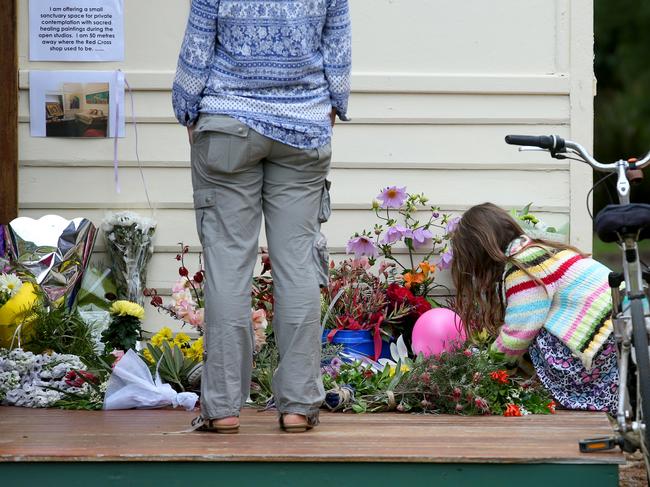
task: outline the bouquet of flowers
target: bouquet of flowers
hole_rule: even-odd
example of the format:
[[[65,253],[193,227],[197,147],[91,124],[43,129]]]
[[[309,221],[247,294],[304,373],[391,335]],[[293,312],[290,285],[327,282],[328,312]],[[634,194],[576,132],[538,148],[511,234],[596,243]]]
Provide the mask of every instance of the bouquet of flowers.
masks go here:
[[[387,270],[383,271],[382,277],[371,273],[369,259],[365,258],[344,260],[336,266],[330,267],[330,285],[323,293],[322,306],[325,328],[332,330],[327,334],[330,342],[339,330],[369,330],[373,333],[376,359],[381,351],[382,335],[388,339],[393,337],[392,325],[396,324],[404,317],[412,313],[413,309],[410,303],[405,302],[393,304],[389,302],[386,291],[387,287]]]
[[[389,361],[382,367],[367,361],[339,363],[333,368],[333,363],[323,369],[323,380],[329,390],[325,397],[329,409],[360,412],[379,412],[386,411],[434,413],[441,414],[522,416],[528,414],[554,414],[556,405],[546,390],[534,380],[514,376],[499,359],[490,354],[488,345],[468,345],[459,347],[436,356],[425,357],[421,355],[412,361],[401,354],[393,357],[397,362]]]
[[[158,372],[161,378],[172,385],[176,389],[181,392],[198,386],[203,358],[203,338],[199,337],[196,341],[192,342],[189,336],[183,333],[178,333],[174,336],[171,328],[163,327],[153,336],[145,349],[140,353],[149,365],[154,375]]]
[[[33,309],[39,302],[35,287],[32,283],[27,281],[23,282],[17,274],[13,273],[2,273],[0,276],[0,346],[6,347],[10,347],[15,337],[18,342],[23,338],[26,338],[28,334],[27,328],[32,328],[29,319]]]
[[[102,332],[102,339],[109,351],[116,350],[121,350],[125,351],[131,348],[135,349],[137,341],[141,339],[141,322],[144,317],[144,308],[137,303],[123,300],[113,302],[110,308],[111,322],[108,328]]]
[[[113,276],[115,281],[119,298],[137,302],[143,304],[144,299],[142,293],[145,283],[147,266],[153,253],[153,237],[156,227],[156,223],[153,219],[140,216],[132,212],[120,212],[109,215],[102,224]]]
[[[429,263],[433,257],[438,257],[438,267],[445,268],[449,265],[447,237],[455,222],[449,215],[441,213],[439,208],[428,204],[428,198],[423,194],[408,194],[405,187],[390,186],[381,191],[372,207],[380,223],[374,225],[373,231],[364,230],[361,234],[357,233],[347,242],[347,253],[353,253],[358,258],[364,256],[368,258],[371,265],[374,264],[379,254],[399,268],[404,286],[417,296],[427,296],[434,287],[436,265]],[[404,265],[396,256],[398,248],[405,249],[408,256],[408,264]],[[424,208],[425,220],[421,221],[419,212]],[[438,235],[434,234],[437,229]]]
[[[151,298],[150,302],[152,306],[174,318],[188,324],[197,330],[201,335],[204,319],[204,293],[203,284],[205,277],[205,272],[202,267],[201,258],[199,255],[199,270],[190,278],[190,272],[185,264],[185,256],[189,251],[189,247],[179,243],[180,247],[180,251],[176,256],[176,260],[180,262],[178,272],[180,277],[174,284],[172,288],[172,303],[165,305],[162,298],[153,287],[144,289],[144,295]]]
[[[0,349],[0,403],[4,405],[28,407],[52,407],[69,395],[90,393],[93,388],[87,383],[96,380],[94,375],[86,371],[86,367],[78,356],[73,355],[53,353],[49,354],[35,354],[18,348],[13,350]],[[99,403],[101,403],[101,397],[97,396]]]

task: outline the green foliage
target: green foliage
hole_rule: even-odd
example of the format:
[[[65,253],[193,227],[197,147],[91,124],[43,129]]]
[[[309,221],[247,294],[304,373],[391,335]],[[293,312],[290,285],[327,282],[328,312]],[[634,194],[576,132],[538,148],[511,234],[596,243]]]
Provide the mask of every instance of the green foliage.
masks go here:
[[[598,93],[595,100],[595,153],[598,159],[604,162],[610,162],[618,159],[643,155],[650,149],[650,98],[647,93],[650,82],[650,66],[647,62],[647,53],[650,46],[650,3],[644,0],[595,0],[595,72],[598,83]],[[632,189],[632,201],[650,203],[650,178],[646,178],[643,184]],[[596,212],[609,202],[608,191],[599,189],[594,196]],[[611,196],[617,202],[614,176],[606,183]],[[596,178],[602,177],[602,173],[596,173]]]
[[[135,349],[136,343],[141,337],[141,323],[139,318],[127,315],[121,316],[113,314],[111,322],[108,328],[102,332],[102,341],[105,343],[108,350],[122,350]]]
[[[76,355],[87,361],[94,361],[96,357],[95,348],[90,329],[77,312],[68,310],[65,306],[49,309],[41,307],[35,310],[35,318],[31,325],[33,329],[33,336],[26,348],[35,353],[42,353],[49,350],[59,353]]]
[[[267,342],[255,357],[252,374],[251,393],[250,392],[251,400],[258,406],[265,407],[273,395],[272,388],[272,383],[273,375],[279,363],[279,353],[272,333],[267,336]]]
[[[189,387],[188,378],[189,373],[200,361],[184,356],[178,345],[174,344],[170,346],[169,342],[163,341],[160,348],[147,343],[147,349],[153,359],[153,363],[149,362],[143,357],[148,364],[155,378],[156,368],[162,380],[171,384],[177,390],[183,392]]]

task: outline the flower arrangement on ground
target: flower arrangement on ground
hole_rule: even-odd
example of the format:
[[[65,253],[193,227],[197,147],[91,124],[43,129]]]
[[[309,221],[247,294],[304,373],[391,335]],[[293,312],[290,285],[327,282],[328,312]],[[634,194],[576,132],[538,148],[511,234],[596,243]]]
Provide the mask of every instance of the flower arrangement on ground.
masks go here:
[[[505,368],[506,364],[490,354],[488,345],[472,345],[468,343],[436,356],[425,357],[420,355],[405,367],[398,356],[397,364],[379,367],[371,362],[358,361],[342,364],[330,365],[323,368],[324,383],[328,386],[327,401],[330,408],[336,410],[363,412],[397,411],[402,412],[419,412],[443,414],[520,416],[527,414],[547,414],[555,412],[555,403],[545,389],[534,380],[515,377]]]
[[[30,281],[24,281],[15,273],[2,273],[0,276],[0,346],[10,347],[12,341],[24,339],[29,333],[28,328],[31,328],[31,317],[34,308],[38,303],[38,296],[36,292],[36,287]]]
[[[101,389],[105,383],[96,375],[88,371],[86,365],[75,355],[53,353],[47,354],[37,354],[17,348],[12,350],[0,349],[0,403],[4,405],[27,407],[65,407],[70,405],[69,399],[83,397],[85,408],[90,409],[99,409],[103,400]],[[80,404],[77,399],[75,408]]]
[[[141,340],[141,322],[144,318],[144,308],[137,303],[124,300],[117,300],[110,306],[111,322],[108,328],[102,332],[102,339],[106,346],[106,351],[135,349],[137,341]]]
[[[110,263],[117,288],[119,298],[142,304],[144,300],[142,292],[145,286],[146,273],[147,267],[153,253],[153,238],[156,228],[156,222],[150,218],[143,217],[133,212],[127,211],[109,214],[102,224]]]
[[[194,343],[187,334],[183,333],[174,334],[169,327],[163,327],[153,336],[145,349],[141,351],[141,355],[149,365],[153,375],[158,372],[163,380],[171,384],[177,391],[181,392],[196,388],[200,375],[200,368],[203,358],[203,338],[199,337]]]
[[[379,255],[391,262],[400,270],[399,274],[404,286],[416,296],[426,297],[435,287],[435,265],[431,264],[432,259],[444,254],[448,249],[447,236],[454,221],[448,214],[442,214],[440,208],[428,204],[428,198],[423,194],[408,194],[405,187],[390,186],[383,189],[373,203],[372,208],[380,222],[374,226],[372,231],[365,230],[355,234],[347,243],[347,253],[354,253],[357,258],[366,256],[372,266]],[[397,258],[398,253],[405,250],[409,260],[406,265]],[[441,258],[438,266],[446,267],[446,262]]]
[[[144,288],[144,295],[150,298],[151,305],[160,311],[196,329],[201,335],[204,319],[204,288],[205,272],[202,266],[201,258],[199,254],[199,269],[190,276],[190,272],[185,263],[185,257],[189,251],[189,247],[180,242],[180,251],[175,258],[180,264],[178,270],[179,277],[172,287],[171,303],[165,305],[162,298],[154,288]]]
[[[325,328],[330,330],[326,338],[331,342],[340,330],[366,330],[371,332],[374,340],[374,359],[378,358],[381,351],[383,338],[389,340],[393,338],[394,328],[401,319],[414,312],[415,307],[409,302],[394,303],[389,300],[386,290],[388,286],[388,271],[384,268],[379,276],[370,271],[370,264],[367,258],[363,257],[358,259],[348,259],[330,267],[330,285],[323,291],[322,308],[325,324]]]

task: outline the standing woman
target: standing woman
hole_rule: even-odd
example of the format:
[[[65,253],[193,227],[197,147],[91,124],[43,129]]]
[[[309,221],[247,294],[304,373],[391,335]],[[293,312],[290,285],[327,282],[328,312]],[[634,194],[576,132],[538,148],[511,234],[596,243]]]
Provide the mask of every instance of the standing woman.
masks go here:
[[[201,416],[195,420],[195,427],[225,433],[238,432],[240,411],[249,394],[254,339],[251,324],[251,285],[263,213],[274,280],[274,332],[281,360],[273,378],[274,397],[283,429],[293,432],[305,431],[318,423],[318,409],[325,395],[320,376],[320,286],[327,286],[328,254],[319,226],[329,218],[328,174],[331,156],[330,140],[335,117],[345,121],[350,84],[351,42],[348,0],[193,0],[173,87],[173,104],[177,120],[188,128],[197,230],[203,247],[206,274],[205,353],[201,390]]]

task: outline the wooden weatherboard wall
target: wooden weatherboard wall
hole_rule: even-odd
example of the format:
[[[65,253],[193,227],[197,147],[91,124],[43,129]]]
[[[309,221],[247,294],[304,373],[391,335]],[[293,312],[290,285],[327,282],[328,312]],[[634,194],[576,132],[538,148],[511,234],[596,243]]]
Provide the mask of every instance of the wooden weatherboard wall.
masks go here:
[[[353,92],[350,104],[351,123],[337,124],[333,141],[332,192],[334,213],[324,228],[334,259],[343,258],[345,243],[353,232],[373,226],[369,205],[382,186],[397,184],[415,192],[423,191],[445,210],[456,214],[476,203],[492,201],[507,208],[517,208],[533,201],[533,210],[552,225],[572,221],[571,242],[589,251],[591,244],[591,226],[584,203],[591,181],[590,169],[574,162],[556,161],[541,153],[520,153],[502,140],[507,133],[560,134],[590,147],[593,91],[592,54],[592,0],[465,0],[457,2],[438,0],[352,0],[353,42]],[[122,63],[28,63],[27,2],[19,2],[20,116],[20,214],[34,217],[53,212],[69,217],[85,215],[98,223],[109,209],[133,209],[159,220],[155,252],[150,268],[148,284],[165,289],[177,275],[174,257],[179,240],[189,244],[194,255],[199,249],[193,218],[187,135],[176,123],[171,110],[170,89],[190,0],[125,0],[126,60]],[[127,137],[119,143],[121,194],[115,192],[112,180],[112,141],[29,138],[28,77],[29,69],[113,69],[122,68],[134,92],[142,163],[155,210],[149,212],[135,159],[133,126],[127,122]],[[146,324],[151,328],[162,326],[156,314]],[[100,240],[97,247],[100,259],[102,247]]]
[[[18,74],[17,47],[17,0],[6,0],[0,10],[0,62],[0,224],[7,223],[17,216],[18,212]]]

